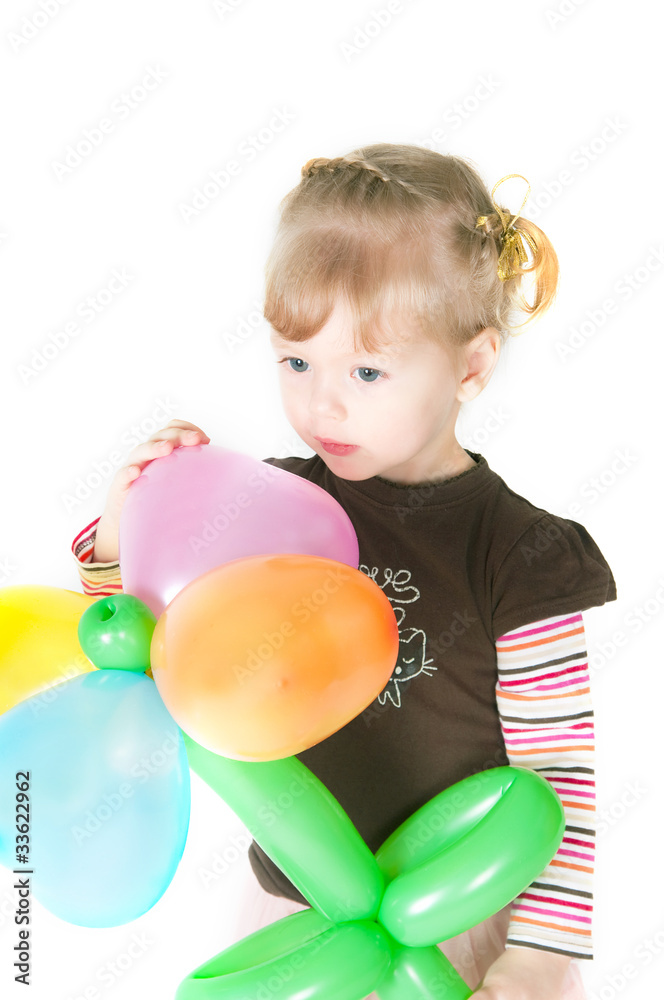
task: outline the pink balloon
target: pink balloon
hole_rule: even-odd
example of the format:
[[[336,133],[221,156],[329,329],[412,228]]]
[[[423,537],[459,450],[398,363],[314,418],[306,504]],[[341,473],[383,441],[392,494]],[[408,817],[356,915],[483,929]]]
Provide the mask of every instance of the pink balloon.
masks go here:
[[[124,591],[141,599],[157,617],[186,584],[210,570],[232,560],[263,554],[296,553],[328,557],[358,569],[359,549],[352,522],[340,504],[322,488],[298,476],[241,453],[208,444],[175,448],[169,455],[151,461],[130,488],[122,510],[119,531],[119,559]]]

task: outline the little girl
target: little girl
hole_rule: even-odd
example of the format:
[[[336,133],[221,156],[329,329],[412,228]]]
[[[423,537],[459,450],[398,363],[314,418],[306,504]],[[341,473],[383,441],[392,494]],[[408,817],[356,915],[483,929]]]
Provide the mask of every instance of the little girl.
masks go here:
[[[264,315],[270,324],[285,413],[314,456],[265,460],[320,485],[346,509],[358,534],[361,570],[371,577],[391,601],[399,627],[400,651],[391,679],[373,704],[341,730],[298,756],[335,795],[373,852],[412,813],[444,788],[481,769],[512,763],[537,770],[551,782],[563,801],[567,825],[562,845],[547,869],[502,912],[440,946],[481,1000],[584,1000],[577,960],[592,958],[591,928],[594,845],[593,721],[582,611],[617,598],[613,575],[598,547],[582,525],[540,509],[511,490],[482,455],[462,448],[454,435],[459,406],[479,395],[494,371],[502,345],[523,315],[532,320],[549,308],[557,287],[558,263],[552,246],[539,227],[499,206],[468,162],[415,146],[376,144],[333,159],[315,158],[304,165],[300,182],[284,199],[275,244],[268,260]],[[118,524],[126,492],[147,463],[177,447],[210,442],[205,432],[185,421],[176,420],[130,453],[128,464],[115,475],[104,514],[76,536],[72,548],[86,593],[101,596],[119,591]],[[238,938],[309,904],[254,841],[248,851],[253,874],[237,929]],[[531,279],[532,302],[522,287]]]

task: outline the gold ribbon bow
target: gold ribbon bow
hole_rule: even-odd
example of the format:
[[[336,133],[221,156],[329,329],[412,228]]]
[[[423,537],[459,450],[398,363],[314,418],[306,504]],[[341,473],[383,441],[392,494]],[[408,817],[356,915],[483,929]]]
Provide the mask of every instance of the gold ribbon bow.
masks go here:
[[[491,194],[491,199],[495,209],[501,220],[503,226],[502,237],[502,248],[498,261],[498,276],[502,282],[519,274],[522,269],[522,265],[528,262],[528,256],[524,243],[524,239],[534,254],[538,251],[530,234],[523,230],[515,230],[514,225],[523,210],[531,189],[526,178],[518,174],[511,174],[503,177],[495,184]],[[516,177],[520,177],[528,184],[528,188],[520,208],[516,215],[512,217],[498,206],[493,197],[496,190],[504,181]],[[478,228],[486,224],[488,216],[478,216],[476,226]]]

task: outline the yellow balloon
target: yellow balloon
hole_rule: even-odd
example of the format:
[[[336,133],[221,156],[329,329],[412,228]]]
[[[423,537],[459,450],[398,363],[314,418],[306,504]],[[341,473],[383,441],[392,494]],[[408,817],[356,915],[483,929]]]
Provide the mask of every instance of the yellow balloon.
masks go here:
[[[77,634],[79,620],[84,611],[98,599],[72,591],[46,586],[27,585],[0,588],[0,715],[20,702],[80,674],[94,670],[94,666],[82,651]],[[44,705],[54,696],[52,692],[44,694]]]

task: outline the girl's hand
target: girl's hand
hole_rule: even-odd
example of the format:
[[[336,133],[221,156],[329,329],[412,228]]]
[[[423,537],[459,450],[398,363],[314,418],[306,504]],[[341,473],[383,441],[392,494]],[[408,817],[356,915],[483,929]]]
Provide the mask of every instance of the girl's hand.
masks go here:
[[[562,986],[571,958],[569,957],[526,947],[509,947],[499,957],[488,970],[479,988],[472,996],[478,1000],[560,1000],[562,993]]]
[[[165,428],[156,432],[147,441],[140,444],[129,453],[127,464],[120,468],[115,475],[110,486],[105,509],[98,523],[92,562],[116,562],[119,554],[119,528],[121,512],[131,484],[140,476],[147,464],[156,458],[162,457],[170,453],[174,448],[205,443],[210,443],[210,438],[197,426],[184,420],[172,419]]]

